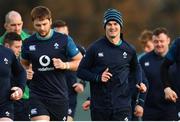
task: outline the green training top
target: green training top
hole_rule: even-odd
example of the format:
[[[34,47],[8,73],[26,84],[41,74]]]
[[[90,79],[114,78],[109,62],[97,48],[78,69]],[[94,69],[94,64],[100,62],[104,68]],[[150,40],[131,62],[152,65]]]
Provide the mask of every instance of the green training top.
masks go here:
[[[22,30],[20,37],[21,35],[22,40],[24,40],[30,36],[30,35],[23,31]],[[2,46],[4,38],[7,33],[6,31],[0,38],[0,43]]]

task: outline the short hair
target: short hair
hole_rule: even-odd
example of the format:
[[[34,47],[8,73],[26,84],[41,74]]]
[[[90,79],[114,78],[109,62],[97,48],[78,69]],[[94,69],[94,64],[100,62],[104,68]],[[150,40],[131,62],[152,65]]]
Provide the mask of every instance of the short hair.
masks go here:
[[[38,6],[34,8],[33,8],[31,12],[31,18],[33,22],[36,18],[37,19],[41,20],[48,19],[50,20],[52,17],[51,16],[51,12],[47,7],[43,6]]]
[[[52,28],[61,27],[67,26],[66,22],[62,20],[57,20],[52,24]]]
[[[5,19],[5,23],[9,23],[14,16],[19,16],[22,20],[20,13],[16,11],[12,10],[13,11],[10,11],[6,14]]]
[[[152,41],[153,32],[149,30],[146,30],[142,31],[139,37],[139,39],[142,44],[146,44],[148,41]]]
[[[162,33],[167,34],[165,35],[169,36],[169,34],[166,28],[162,27],[160,27],[156,28],[153,32],[153,35],[157,36],[161,34]]]
[[[22,39],[20,35],[15,32],[10,32],[6,34],[4,38],[3,45],[6,43],[10,44],[11,45],[12,45],[14,41],[22,41]]]

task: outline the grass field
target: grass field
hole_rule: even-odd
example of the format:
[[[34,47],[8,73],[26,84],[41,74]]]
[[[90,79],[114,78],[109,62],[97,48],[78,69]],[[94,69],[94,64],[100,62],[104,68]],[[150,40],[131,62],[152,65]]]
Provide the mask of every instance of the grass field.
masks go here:
[[[91,120],[90,117],[90,111],[88,110],[89,111],[84,111],[81,106],[82,106],[82,104],[90,94],[89,91],[89,83],[87,83],[86,86],[85,91],[83,93],[79,94],[77,99],[78,101],[77,102],[77,106],[74,120],[77,121],[90,121]]]

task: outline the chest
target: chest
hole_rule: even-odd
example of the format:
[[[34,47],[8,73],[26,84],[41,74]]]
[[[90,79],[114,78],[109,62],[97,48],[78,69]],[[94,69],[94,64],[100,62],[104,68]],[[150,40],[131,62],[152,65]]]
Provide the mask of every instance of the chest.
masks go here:
[[[50,41],[46,42],[43,42],[33,43],[28,46],[27,49],[29,53],[28,53],[32,60],[37,61],[39,61],[41,58],[46,57],[46,58],[48,57],[49,59],[56,58],[62,58],[60,59],[65,60],[66,56],[66,44],[64,43],[59,42],[61,41],[57,42],[59,41]]]
[[[160,77],[161,63],[162,65],[163,59],[164,58],[155,58],[151,57],[153,58],[146,59],[141,62],[141,64],[143,68],[143,70],[144,70],[147,77],[151,78],[155,78]]]
[[[107,48],[100,48],[96,51],[95,56],[96,62],[97,64],[108,65],[112,66],[113,65],[122,65],[129,64],[132,59],[132,54],[127,51],[124,50],[117,47],[115,48],[109,47],[105,47]]]
[[[11,70],[12,60],[10,56],[11,55],[0,54],[0,69],[1,67],[0,72],[0,76],[5,76],[10,74]]]

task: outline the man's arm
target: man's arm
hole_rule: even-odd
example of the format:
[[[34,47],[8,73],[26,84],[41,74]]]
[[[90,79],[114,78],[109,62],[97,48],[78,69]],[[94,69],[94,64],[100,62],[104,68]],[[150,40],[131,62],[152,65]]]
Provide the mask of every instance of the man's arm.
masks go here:
[[[165,98],[165,99],[169,100],[173,102],[176,102],[176,100],[178,97],[176,93],[175,94],[175,90],[174,92],[170,87],[170,82],[169,75],[168,70],[169,72],[169,68],[173,63],[173,62],[169,60],[166,58],[165,58],[161,66],[161,78],[164,86]]]
[[[53,60],[54,67],[57,69],[67,70],[76,71],[82,58],[82,54],[80,53],[79,53],[73,57],[72,56],[72,60],[67,62],[63,62],[60,58],[55,58],[51,59]]]
[[[22,65],[25,69],[29,69],[30,67],[30,62],[27,60],[21,58],[21,60],[20,60]]]
[[[14,58],[11,68],[12,66],[12,75],[16,77],[15,84],[16,84],[15,86],[11,88],[12,93],[11,95],[11,99],[16,100],[18,100],[22,97],[23,93],[26,83],[26,73],[23,67],[20,63],[16,58],[14,54]]]

